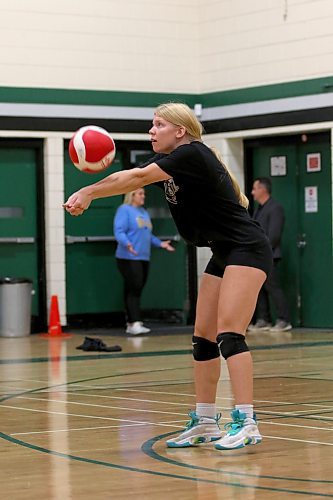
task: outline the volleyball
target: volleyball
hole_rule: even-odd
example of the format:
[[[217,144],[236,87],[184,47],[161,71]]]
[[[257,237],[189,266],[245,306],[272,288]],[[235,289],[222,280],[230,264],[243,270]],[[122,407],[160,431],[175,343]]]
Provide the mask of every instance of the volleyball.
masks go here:
[[[71,160],[76,168],[83,172],[92,173],[97,173],[102,171],[109,167],[115,156],[116,150],[114,141],[108,132],[101,127],[90,125],[81,128],[75,132],[69,143],[69,155]]]

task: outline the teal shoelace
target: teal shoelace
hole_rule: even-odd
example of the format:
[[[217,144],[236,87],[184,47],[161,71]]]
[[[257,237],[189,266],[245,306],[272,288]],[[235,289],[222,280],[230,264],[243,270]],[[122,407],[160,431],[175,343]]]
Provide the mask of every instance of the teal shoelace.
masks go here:
[[[186,424],[185,429],[188,430],[192,428],[199,423],[200,417],[198,417],[195,411],[190,411],[192,412],[189,412],[190,421]],[[218,425],[219,421],[221,418],[221,413],[218,413],[214,419]]]
[[[190,421],[186,424],[185,429],[188,430],[192,428],[193,427],[198,424],[199,420],[199,418],[195,412],[196,411],[192,411],[190,412],[189,413]]]
[[[244,422],[246,418],[246,414],[242,413],[238,410],[232,410],[231,414],[233,421],[226,424],[224,426],[225,429],[229,435],[233,435],[237,434],[244,425]]]

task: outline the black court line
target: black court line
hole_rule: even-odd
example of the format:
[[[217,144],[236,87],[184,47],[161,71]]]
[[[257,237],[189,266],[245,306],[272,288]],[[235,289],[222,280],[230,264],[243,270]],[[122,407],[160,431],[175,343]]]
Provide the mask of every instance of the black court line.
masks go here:
[[[179,368],[174,367],[170,368],[159,369],[140,371],[120,373],[106,375],[92,378],[82,379],[75,381],[58,384],[50,386],[46,386],[16,393],[9,394],[0,398],[0,403],[8,400],[14,398],[24,395],[36,393],[44,391],[72,385],[77,384],[110,378],[114,378],[128,376],[144,374],[148,374],[158,372],[172,371]],[[146,384],[143,381],[142,384]]]
[[[14,359],[6,359],[0,360],[0,365],[33,363],[45,363],[51,361],[83,361],[101,359],[116,359],[137,358],[163,356],[172,356],[192,354],[192,349],[177,349],[179,350],[167,351],[152,351],[136,353],[124,353],[102,354],[76,355],[53,357],[20,358]],[[333,346],[333,341],[309,341],[305,342],[300,342],[288,344],[285,343],[281,344],[250,346],[252,352],[253,351],[280,350],[327,346]]]
[[[26,391],[15,393],[6,394],[0,397],[0,403],[23,395],[36,393],[49,390],[76,384],[98,380],[128,376],[152,373],[178,370],[179,368],[173,367],[169,368],[151,370],[130,372],[107,375],[74,381],[56,385],[33,389]],[[258,414],[267,416],[272,420],[286,419],[291,418],[296,419],[313,420],[316,422],[333,422],[332,420],[323,418],[317,419],[311,418],[311,415],[317,415],[313,412],[309,412],[308,416],[304,415],[285,415],[278,412],[272,413],[258,412]],[[145,382],[140,382],[139,386],[132,385],[128,387],[123,387],[124,389],[133,387],[137,388],[142,386],[147,387],[150,381]],[[193,381],[188,382],[184,381],[180,382],[176,381],[172,385],[181,385],[193,383]],[[119,389],[119,385],[115,388],[107,386],[99,390],[115,389]],[[280,376],[278,374],[276,378],[298,378],[300,377]],[[171,385],[170,383],[162,385]],[[326,412],[331,413],[331,410]],[[179,369],[183,369],[183,366]],[[90,388],[86,390],[92,390]]]
[[[333,413],[333,409],[326,412],[310,412],[307,414],[298,414],[288,415],[282,414],[278,412],[271,413],[267,413],[263,411],[256,411],[256,415],[264,416],[264,418],[270,418],[270,420],[284,420],[288,419],[305,420],[310,420],[320,422],[325,422],[333,424],[333,418],[327,418],[321,417],[322,414],[329,413]],[[321,418],[313,418],[316,416]],[[258,421],[262,420],[258,417]]]
[[[0,403],[19,396],[47,391],[61,387],[97,380],[101,380],[110,378],[114,378],[151,373],[160,372],[171,371],[183,369],[187,369],[187,367],[174,367],[168,368],[151,370],[130,372],[107,375],[59,384],[52,386],[46,386],[44,387],[21,392],[5,394],[0,397]],[[311,417],[323,413],[331,413],[331,410],[312,412],[309,410],[309,414],[297,415],[288,415],[282,414],[277,411],[273,413],[267,413],[264,411],[257,411],[257,414],[262,416],[266,415],[271,420],[288,419],[288,418],[309,420],[313,420],[317,422],[333,422],[333,420],[324,418],[316,419]],[[134,388],[139,390],[144,385],[145,388],[151,384],[155,387],[169,385],[185,385],[192,384],[193,380],[192,379],[188,381],[173,381],[161,384],[154,381],[146,381],[138,383],[138,385],[133,385],[121,387],[117,386],[113,387],[109,385],[97,388],[93,388],[95,390],[109,390]],[[299,379],[299,377],[283,376],[278,375],[270,378],[292,378]],[[92,388],[86,388],[88,389],[79,389],[79,391],[92,390]]]
[[[307,405],[307,404],[311,405],[317,404],[328,403],[333,404],[333,400],[332,399],[328,400],[318,400],[312,401],[306,402],[308,401],[288,403],[280,402],[276,404],[278,405],[287,406],[291,406],[299,404],[302,405]],[[277,406],[273,404],[271,405],[265,405],[258,407],[261,408],[267,408]]]

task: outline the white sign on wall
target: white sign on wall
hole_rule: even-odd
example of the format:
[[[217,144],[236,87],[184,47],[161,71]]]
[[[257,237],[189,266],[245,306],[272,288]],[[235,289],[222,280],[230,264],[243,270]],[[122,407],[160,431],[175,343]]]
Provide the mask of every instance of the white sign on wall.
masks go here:
[[[285,176],[287,173],[287,160],[286,156],[276,156],[270,158],[270,170],[271,176]]]
[[[308,213],[313,213],[318,212],[318,190],[317,186],[309,186],[305,187],[305,212]]]

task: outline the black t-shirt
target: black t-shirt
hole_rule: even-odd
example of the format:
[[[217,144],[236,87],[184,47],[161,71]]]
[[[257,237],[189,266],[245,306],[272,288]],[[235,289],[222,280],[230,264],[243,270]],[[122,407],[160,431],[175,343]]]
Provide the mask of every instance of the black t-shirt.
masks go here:
[[[155,163],[172,178],[159,184],[164,184],[165,195],[169,205],[170,210],[180,234],[185,240],[197,246],[210,246],[210,242],[221,242],[226,249],[238,246],[250,246],[257,245],[266,240],[264,233],[259,224],[251,218],[246,209],[240,205],[235,193],[230,177],[226,169],[220,162],[210,148],[198,141],[194,141],[189,144],[182,145],[178,147],[168,155],[156,155],[144,164]]]

